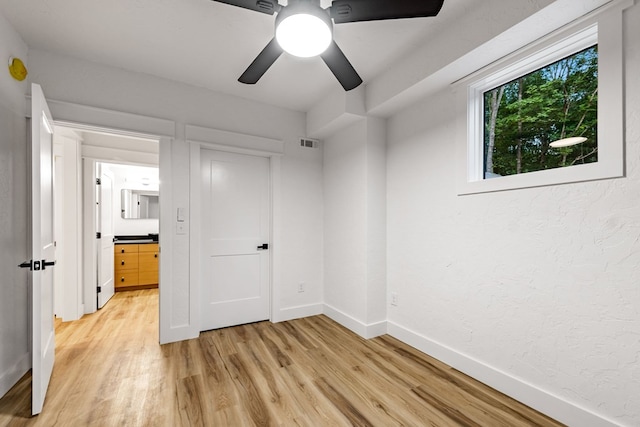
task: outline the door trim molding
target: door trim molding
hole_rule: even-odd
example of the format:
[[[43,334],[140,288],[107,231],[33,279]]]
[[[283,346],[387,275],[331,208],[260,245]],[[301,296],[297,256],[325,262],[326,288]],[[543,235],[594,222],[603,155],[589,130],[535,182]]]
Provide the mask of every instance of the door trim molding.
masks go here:
[[[221,151],[229,151],[242,154],[251,154],[263,157],[270,157],[275,154],[284,155],[284,142],[280,140],[257,136],[191,125],[186,125],[185,134],[185,139],[190,142],[195,142],[204,143],[213,149],[218,149]]]
[[[149,137],[155,139],[162,137],[174,138],[175,134],[175,122],[170,120],[111,110],[83,105],[62,101],[47,99],[50,108],[56,124],[79,129],[96,131],[101,130],[107,130],[111,133],[116,133],[122,136],[139,137]]]
[[[161,212],[170,212],[172,201],[170,178],[172,176],[170,155],[172,142],[176,135],[176,125],[175,121],[55,100],[47,99],[56,125],[97,132],[102,131],[123,136],[157,139],[159,143],[159,165],[163,200],[160,207]],[[172,267],[171,263],[173,247],[172,234],[166,231],[173,225],[168,215],[160,219],[160,238],[161,250],[164,255],[160,259],[160,275],[159,338],[176,335],[176,339],[183,339],[183,334],[172,334],[170,323],[166,320],[171,314],[170,310],[172,285],[171,280]],[[95,226],[93,232],[88,231],[85,220],[82,253],[85,270],[82,274],[82,279],[84,314],[92,313],[97,310],[95,282],[93,276],[86,271],[96,268],[92,256],[87,254],[87,246],[92,247],[95,242]],[[95,166],[95,161],[109,161],[114,159],[113,152],[109,153],[101,152],[99,156],[90,156],[82,155],[82,163]],[[85,186],[83,182],[81,191],[85,198],[83,205],[83,216],[87,219],[86,200],[93,200],[92,195]],[[83,181],[91,176],[91,172],[82,170]],[[93,190],[95,196],[95,186],[90,186]],[[93,208],[94,215],[95,204],[91,204]]]
[[[270,186],[270,227],[270,276],[269,280],[270,300],[270,322],[280,322],[281,314],[280,294],[282,278],[282,256],[279,248],[282,232],[282,200],[281,157],[284,151],[284,145],[283,141],[231,132],[186,125],[186,139],[190,146],[190,183],[189,224],[188,228],[190,260],[190,325],[197,325],[199,331],[201,326],[200,305],[200,298],[201,238],[200,233],[201,225],[201,205],[200,201],[201,183],[201,150],[206,149],[230,152],[240,154],[248,154],[269,159]]]

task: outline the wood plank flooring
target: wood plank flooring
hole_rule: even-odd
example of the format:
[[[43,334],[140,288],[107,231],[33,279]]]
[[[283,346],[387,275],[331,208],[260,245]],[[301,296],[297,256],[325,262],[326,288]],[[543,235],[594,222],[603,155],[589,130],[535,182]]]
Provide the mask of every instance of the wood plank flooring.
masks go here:
[[[276,324],[264,322],[206,332],[197,339],[162,346],[158,344],[158,290],[118,292],[105,308],[78,321],[56,324],[56,362],[43,412],[34,418],[30,416],[30,378],[28,374],[0,401],[0,426],[354,426],[556,426],[560,424],[388,336],[365,341],[323,315]]]

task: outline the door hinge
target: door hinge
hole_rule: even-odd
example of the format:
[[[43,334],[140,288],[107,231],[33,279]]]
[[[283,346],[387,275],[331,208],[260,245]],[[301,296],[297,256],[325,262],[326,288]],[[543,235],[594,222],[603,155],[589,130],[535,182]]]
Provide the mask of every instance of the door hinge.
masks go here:
[[[101,232],[97,232],[96,234],[96,238],[99,239],[101,239]]]
[[[101,185],[101,178],[96,178],[96,185]]]
[[[97,293],[101,293],[101,286],[98,286],[97,289]]]

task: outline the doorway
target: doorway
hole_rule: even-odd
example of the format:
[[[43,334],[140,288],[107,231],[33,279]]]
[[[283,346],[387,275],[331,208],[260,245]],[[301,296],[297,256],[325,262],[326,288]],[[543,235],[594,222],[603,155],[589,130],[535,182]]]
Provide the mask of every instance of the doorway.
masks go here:
[[[57,159],[63,166],[62,181],[56,184],[62,195],[62,221],[56,235],[58,239],[57,250],[62,261],[59,267],[61,279],[55,284],[56,306],[56,316],[65,321],[79,319],[85,314],[94,312],[107,301],[113,293],[113,238],[118,232],[117,219],[120,215],[119,181],[113,176],[113,165],[143,165],[156,171],[155,186],[158,191],[159,143],[157,138],[120,132],[116,130],[66,124],[56,126],[55,143],[61,155]],[[103,224],[99,222],[105,208],[112,213],[112,218]],[[96,178],[106,179],[105,191],[100,191]],[[100,299],[98,288],[105,291]],[[158,227],[156,223],[155,234],[157,241]]]

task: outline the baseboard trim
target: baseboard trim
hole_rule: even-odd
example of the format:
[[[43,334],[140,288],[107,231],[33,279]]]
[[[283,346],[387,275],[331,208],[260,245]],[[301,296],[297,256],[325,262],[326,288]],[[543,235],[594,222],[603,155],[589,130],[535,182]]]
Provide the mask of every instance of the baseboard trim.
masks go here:
[[[343,312],[327,304],[324,304],[323,314],[324,314],[348,329],[366,339],[370,339],[387,333],[387,321],[381,321],[370,324],[366,324]]]
[[[28,352],[22,355],[15,364],[5,371],[0,374],[0,397],[4,396],[22,377],[31,367],[31,354]]]
[[[440,343],[392,322],[387,322],[387,333],[397,339],[437,359],[487,385],[555,419],[567,425],[599,427],[611,427],[618,426],[618,424],[579,406],[564,400],[535,386],[470,357]]]
[[[323,305],[319,303],[317,304],[311,304],[285,308],[281,309],[274,315],[272,319],[273,323],[276,323],[291,320],[317,315],[323,313]]]

